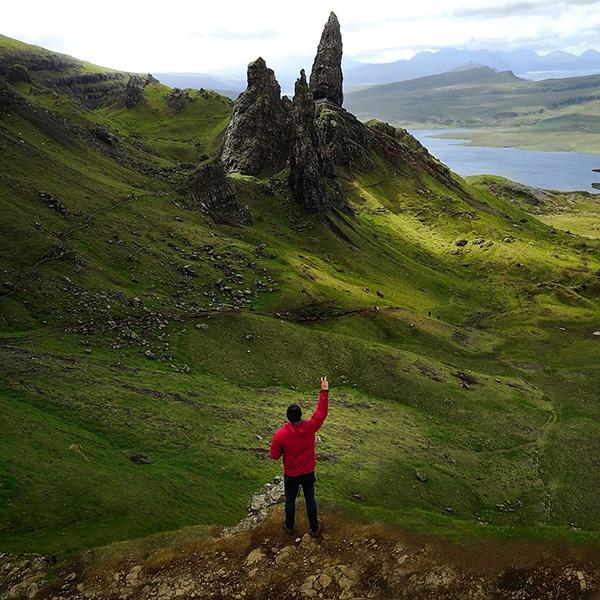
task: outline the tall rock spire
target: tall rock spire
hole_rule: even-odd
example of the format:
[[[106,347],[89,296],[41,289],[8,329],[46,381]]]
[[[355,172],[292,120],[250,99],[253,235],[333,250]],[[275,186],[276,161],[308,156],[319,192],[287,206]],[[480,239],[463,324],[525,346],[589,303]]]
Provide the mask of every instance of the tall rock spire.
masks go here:
[[[322,168],[322,160],[320,142],[315,122],[315,105],[306,80],[305,71],[301,70],[300,75],[295,84],[295,91],[292,108],[292,144],[290,156],[290,183],[295,199],[314,213],[324,209],[327,203],[325,189],[321,180]]]
[[[255,175],[259,173],[265,168],[282,168],[286,165],[289,152],[289,100],[285,101],[281,98],[281,90],[272,69],[268,68],[264,60],[260,57],[249,64],[247,73],[248,87],[236,100],[231,120],[226,130],[221,158],[226,171],[237,171],[244,174]]]
[[[343,79],[341,63],[342,57],[342,41],[339,21],[332,11],[324,28],[313,64],[310,79],[310,87],[314,100],[325,99],[339,106],[343,104]]]

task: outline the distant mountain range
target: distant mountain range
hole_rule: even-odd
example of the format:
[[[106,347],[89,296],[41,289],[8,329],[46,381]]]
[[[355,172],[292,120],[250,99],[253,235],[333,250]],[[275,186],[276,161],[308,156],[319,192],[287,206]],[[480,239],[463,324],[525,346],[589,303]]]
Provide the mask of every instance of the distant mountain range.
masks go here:
[[[344,83],[348,86],[396,82],[460,69],[467,65],[486,66],[499,71],[512,71],[518,74],[539,71],[559,71],[600,70],[600,51],[588,50],[579,56],[566,52],[558,51],[543,55],[531,50],[518,50],[502,52],[494,52],[487,50],[459,50],[451,48],[445,48],[435,52],[423,51],[410,58],[389,63],[364,63],[346,71]]]
[[[496,126],[524,118],[530,123],[568,114],[571,119],[585,115],[587,127],[591,126],[589,119],[599,121],[594,114],[588,114],[587,107],[600,105],[600,75],[538,81],[532,81],[519,78],[510,71],[496,71],[488,67],[479,67],[471,69],[449,72],[394,83],[375,85],[346,94],[345,106],[362,119],[376,118],[392,122],[407,124],[423,123],[451,126],[469,127]]]
[[[345,107],[363,120],[380,119],[403,127],[422,128],[485,128],[488,133],[477,133],[477,140],[484,145],[523,146],[545,149],[577,150],[596,153],[600,152],[600,74],[535,81],[519,78],[510,71],[496,71],[488,67],[477,67],[397,82],[370,86],[345,93]],[[468,139],[474,139],[471,132]]]
[[[537,72],[571,72],[575,75],[583,71],[600,72],[600,51],[589,50],[578,56],[567,52],[559,51],[541,55],[532,50],[518,50],[502,52],[495,52],[487,50],[460,50],[452,48],[445,48],[440,50],[419,52],[411,58],[388,63],[360,63],[348,58],[344,58],[344,83],[347,90],[370,84],[390,83],[453,71],[485,66],[498,71],[511,71],[518,74]],[[246,88],[245,72],[226,76],[198,73],[174,73],[153,73],[159,80],[172,87],[201,89],[211,89],[233,98]],[[265,56],[268,65],[274,68],[284,93],[293,93],[293,86],[300,67],[310,68],[310,59],[305,57],[294,61],[290,61],[273,66]]]

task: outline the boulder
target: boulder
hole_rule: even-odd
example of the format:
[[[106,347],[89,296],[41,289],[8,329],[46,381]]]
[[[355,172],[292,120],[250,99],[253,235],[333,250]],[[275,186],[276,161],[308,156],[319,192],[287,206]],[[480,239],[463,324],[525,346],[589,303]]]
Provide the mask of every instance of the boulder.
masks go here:
[[[234,187],[227,178],[221,160],[213,159],[198,166],[193,173],[187,180],[186,187],[190,194],[186,203],[186,208],[200,211],[207,214],[217,222],[233,224],[247,224],[251,222],[251,218],[248,208],[238,205]]]
[[[173,88],[169,93],[165,95],[165,99],[168,107],[171,111],[177,112],[181,111],[187,104],[193,102],[194,100],[190,95],[188,89]]]
[[[248,566],[253,565],[257,563],[262,561],[265,557],[263,551],[259,548],[254,548],[248,555],[245,560],[245,564]]]

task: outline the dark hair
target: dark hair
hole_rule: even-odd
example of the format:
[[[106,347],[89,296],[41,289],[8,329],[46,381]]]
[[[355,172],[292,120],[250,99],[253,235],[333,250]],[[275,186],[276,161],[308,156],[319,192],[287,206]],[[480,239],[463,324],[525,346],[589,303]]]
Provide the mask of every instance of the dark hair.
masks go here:
[[[302,417],[302,411],[299,405],[295,404],[291,404],[287,410],[287,418],[291,423],[295,423],[300,421]]]

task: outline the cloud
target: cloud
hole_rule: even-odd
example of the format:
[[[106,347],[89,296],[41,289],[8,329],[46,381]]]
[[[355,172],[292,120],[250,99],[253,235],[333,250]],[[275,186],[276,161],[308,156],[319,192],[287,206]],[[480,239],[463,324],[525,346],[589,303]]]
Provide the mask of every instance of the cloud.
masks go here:
[[[206,72],[243,76],[247,63],[260,55],[283,72],[291,65],[310,67],[323,26],[331,9],[335,10],[342,26],[345,56],[366,61],[388,61],[408,57],[420,50],[444,47],[504,49],[522,45],[540,51],[600,48],[600,37],[594,28],[600,21],[600,0],[420,0],[416,2],[392,2],[381,0],[331,0],[326,7],[321,0],[304,0],[300,3],[284,3],[279,0],[262,0],[259,4],[241,0],[208,3],[195,0],[171,0],[167,11],[163,0],[103,0],[102,8],[89,15],[76,0],[30,0],[26,2],[8,2],[2,9],[2,33],[27,42],[39,44],[105,66],[140,72]]]
[[[552,2],[520,1],[522,2],[497,4],[498,5],[464,7],[451,12],[449,16],[458,17],[513,17],[517,15],[530,14],[535,12],[543,8],[547,11]]]
[[[216,28],[206,32],[200,32],[193,34],[197,37],[213,38],[227,40],[242,40],[271,39],[278,36],[277,30],[268,28],[264,29],[258,29],[251,31],[238,31]]]

